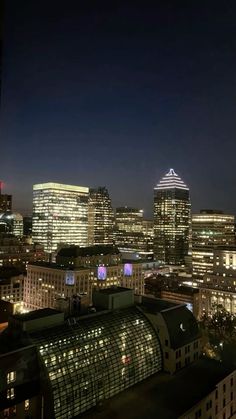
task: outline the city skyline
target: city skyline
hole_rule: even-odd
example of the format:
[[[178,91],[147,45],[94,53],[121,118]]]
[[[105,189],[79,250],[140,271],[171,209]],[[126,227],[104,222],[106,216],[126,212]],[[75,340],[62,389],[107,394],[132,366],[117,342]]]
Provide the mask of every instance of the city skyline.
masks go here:
[[[114,201],[112,198],[113,192],[107,188],[108,190],[111,197],[111,201],[113,209],[118,208],[121,206],[138,208],[143,210],[144,215],[144,219],[153,219],[153,202],[152,197],[153,190],[157,185],[159,181],[163,176],[166,173],[170,170],[175,170],[169,167],[168,170],[164,171],[161,175],[159,179],[156,183],[152,188],[150,194],[150,198],[146,208],[138,206],[136,202],[133,202],[133,205],[130,205],[126,202],[122,201],[122,198],[116,201],[121,204],[114,205]],[[192,209],[191,212],[192,214],[197,213],[204,209],[211,209],[234,215],[236,212],[236,208],[234,211],[225,207],[222,201],[222,207],[214,207],[209,201],[209,205],[201,207],[192,201],[191,187],[189,187],[191,204]],[[15,204],[14,196],[12,196],[12,206],[14,211],[19,211],[22,215],[26,216],[32,214],[33,204],[33,185],[32,183],[31,198],[31,203],[29,203],[28,207],[20,207]],[[7,188],[7,184],[3,181],[1,181],[2,186],[1,190],[3,195],[7,194],[7,195],[11,196],[11,191]],[[52,180],[48,180],[44,182],[38,182],[41,183],[52,183],[67,184],[63,180],[60,182]],[[81,185],[90,189],[97,189],[93,186]],[[107,187],[107,185],[97,185],[97,188],[103,187]],[[74,183],[70,186],[78,186],[78,184]]]
[[[235,126],[235,100],[234,96],[235,76],[235,21],[236,3],[214,2],[214,9],[208,0],[196,6],[187,2],[180,7],[172,1],[154,5],[133,5],[129,2],[106,5],[82,5],[72,1],[65,11],[64,2],[51,0],[50,4],[42,1],[37,9],[31,1],[26,0],[23,7],[16,0],[6,4],[2,76],[1,136],[4,147],[2,154],[1,177],[6,183],[6,191],[14,196],[14,208],[20,211],[31,209],[32,197],[32,185],[49,181],[94,187],[105,185],[110,192],[114,207],[125,205],[143,208],[148,218],[152,212],[152,189],[167,169],[172,166],[186,181],[190,188],[193,211],[203,208],[214,208],[236,213],[233,172],[236,145],[234,140]]]

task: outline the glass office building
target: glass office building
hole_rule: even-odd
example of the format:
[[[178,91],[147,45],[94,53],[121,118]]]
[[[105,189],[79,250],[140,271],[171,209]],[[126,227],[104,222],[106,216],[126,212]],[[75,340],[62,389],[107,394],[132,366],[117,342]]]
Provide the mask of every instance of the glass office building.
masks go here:
[[[98,404],[100,400],[107,399],[162,369],[161,347],[157,334],[145,316],[135,306],[125,309],[98,314],[85,318],[73,319],[70,323],[66,323],[50,328],[30,333],[31,340],[39,350],[51,385],[55,419],[70,419]]]
[[[89,194],[88,217],[88,239],[89,245],[104,244],[113,244],[114,215],[112,206],[111,201],[107,188],[103,187],[99,187],[96,189],[90,189]]]
[[[173,169],[170,169],[168,173],[163,177],[154,189],[154,254],[157,260],[166,264],[181,265],[185,263],[185,258],[188,254],[189,248],[190,237],[191,207],[189,193],[189,189],[179,176],[175,173]]]
[[[37,184],[33,186],[33,209],[32,232],[33,241],[44,245],[45,251],[50,253],[57,250],[58,244],[72,244],[82,246],[87,246],[88,242],[88,198],[89,188],[85,187],[52,183],[44,183],[42,184]]]

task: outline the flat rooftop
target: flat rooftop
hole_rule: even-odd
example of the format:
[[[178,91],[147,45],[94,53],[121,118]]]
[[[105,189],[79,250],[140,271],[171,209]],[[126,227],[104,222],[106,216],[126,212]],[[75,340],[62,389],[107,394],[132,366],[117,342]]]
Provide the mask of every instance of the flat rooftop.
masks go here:
[[[100,294],[110,295],[118,293],[126,292],[130,292],[131,290],[133,293],[133,290],[128,288],[122,287],[108,287],[110,288],[99,289],[98,292]]]
[[[68,271],[76,271],[80,270],[87,269],[91,268],[91,266],[87,267],[83,266],[78,266],[74,267],[73,265],[63,265],[52,262],[49,262],[39,261],[37,262],[29,262],[29,266],[36,266],[53,269]]]
[[[152,298],[143,296],[142,299],[142,301],[139,305],[144,308],[145,308],[145,311],[150,313],[155,314],[160,312],[164,310],[168,310],[175,307],[179,306],[180,304],[157,298]]]
[[[61,313],[60,311],[49,308],[43,308],[45,309],[41,309],[29,312],[28,313],[16,314],[13,316],[12,317],[17,320],[26,321],[34,320],[50,316]]]
[[[221,380],[231,373],[234,370],[224,367],[219,361],[203,358],[182,370],[173,376],[162,372],[154,375],[108,400],[106,400],[99,410],[95,408],[79,417],[86,419],[108,419],[112,418],[119,419],[123,419],[127,417],[127,411],[129,419],[141,419],[145,418],[152,419],[175,419],[185,413],[211,392]],[[203,412],[203,418],[205,415],[208,412]],[[207,381],[202,378],[207,376]]]

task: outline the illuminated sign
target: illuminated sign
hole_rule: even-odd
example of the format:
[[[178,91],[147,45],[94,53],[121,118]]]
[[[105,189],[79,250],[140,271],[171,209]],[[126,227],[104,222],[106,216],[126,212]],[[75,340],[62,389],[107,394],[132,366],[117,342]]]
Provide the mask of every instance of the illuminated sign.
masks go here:
[[[131,263],[125,263],[124,266],[124,275],[127,276],[132,276],[133,267]]]
[[[67,271],[65,275],[65,284],[68,285],[74,285],[75,281],[74,272],[72,271]]]
[[[103,266],[99,266],[97,272],[97,276],[98,280],[106,280],[107,276],[107,268]]]

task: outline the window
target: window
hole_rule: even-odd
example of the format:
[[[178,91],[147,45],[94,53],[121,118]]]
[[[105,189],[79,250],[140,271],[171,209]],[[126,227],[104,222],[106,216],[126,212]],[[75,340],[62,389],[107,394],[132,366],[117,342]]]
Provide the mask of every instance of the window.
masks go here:
[[[166,338],[165,342],[165,346],[168,346],[168,340]]]
[[[201,417],[201,412],[202,414],[201,409],[199,409],[199,410],[195,412],[195,419],[197,419]]]
[[[25,400],[25,411],[28,411],[29,409],[29,399]]]
[[[165,359],[169,359],[169,353],[167,352],[165,352]]]
[[[7,399],[14,399],[14,394],[15,396],[14,392],[14,388],[9,388],[11,389],[7,389]]]
[[[215,394],[215,398],[218,399],[218,390],[216,390]]]
[[[176,363],[176,370],[182,369],[181,368],[181,361],[180,361]]]
[[[226,390],[226,384],[224,384],[223,387],[223,392],[227,391]]]
[[[223,400],[223,407],[225,407],[226,403],[225,397]]]
[[[15,381],[16,379],[16,371],[12,371],[8,373],[7,374],[7,384],[9,384]]]
[[[209,400],[206,405],[206,410],[208,411],[212,406],[212,400]]]

